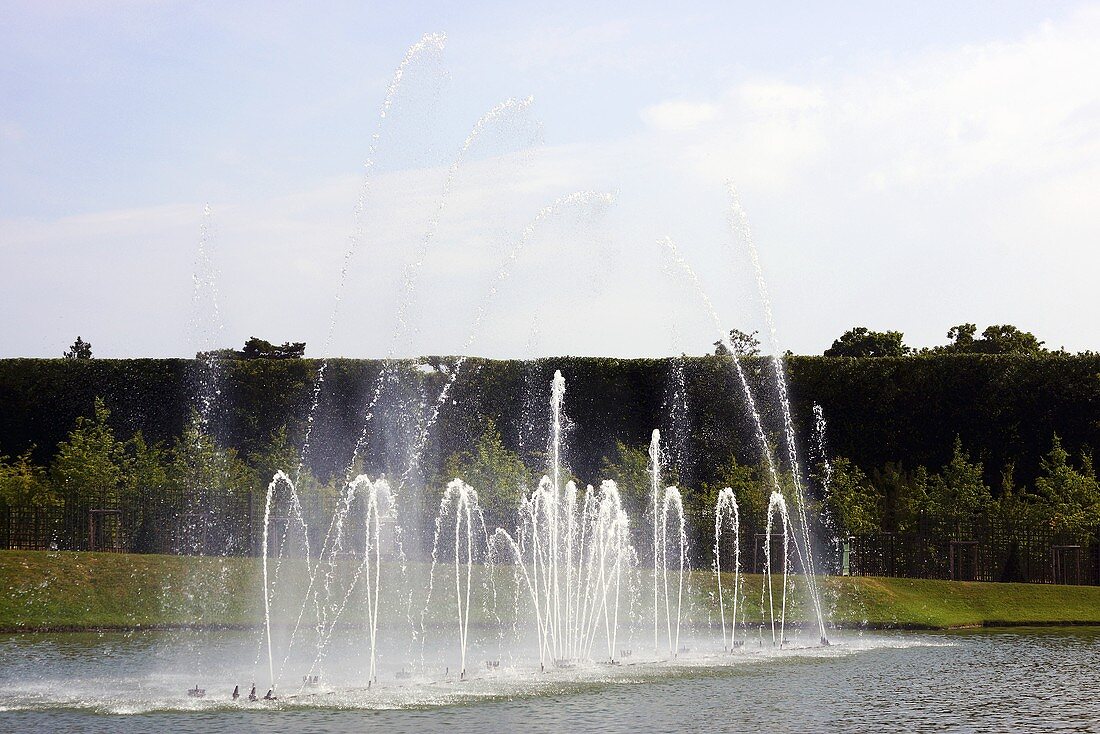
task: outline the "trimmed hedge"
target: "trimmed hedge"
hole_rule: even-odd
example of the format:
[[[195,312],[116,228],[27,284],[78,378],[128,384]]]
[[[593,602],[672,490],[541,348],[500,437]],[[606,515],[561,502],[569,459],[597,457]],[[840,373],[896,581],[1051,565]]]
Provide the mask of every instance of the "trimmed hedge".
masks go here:
[[[795,421],[806,438],[814,402],[822,405],[829,423],[829,450],[864,467],[878,467],[890,460],[938,468],[948,460],[957,434],[973,457],[984,462],[989,484],[998,486],[1001,469],[1013,464],[1018,482],[1031,482],[1055,432],[1072,453],[1100,448],[1100,355],[1051,354],[1034,357],[981,355],[923,355],[895,358],[791,357],[786,361]],[[742,391],[727,358],[614,359],[566,357],[533,361],[467,360],[426,449],[424,466],[432,472],[450,452],[467,448],[478,437],[482,415],[494,417],[508,447],[533,460],[547,447],[548,384],[556,368],[566,376],[572,467],[581,478],[596,480],[601,457],[610,454],[615,441],[644,445],[655,426],[670,434],[673,420],[692,449],[680,480],[690,487],[708,479],[711,469],[732,453],[744,462],[756,462],[758,454]],[[120,437],[141,430],[149,440],[167,442],[182,431],[204,380],[202,365],[194,360],[164,359],[106,360],[0,359],[0,455],[15,456],[33,445],[37,463],[46,464],[79,415],[90,415],[95,396],[105,398]],[[316,360],[251,360],[225,363],[212,423],[219,439],[245,453],[261,447],[273,431],[286,423],[300,440],[319,364]],[[340,469],[356,442],[383,363],[372,360],[334,360],[327,366],[309,462],[321,477]],[[446,377],[438,372],[424,373],[406,361],[385,384],[375,415],[395,415],[395,406],[424,398],[433,402]],[[368,424],[368,470],[399,472],[405,459],[404,447],[414,427],[377,419]],[[775,441],[781,424],[769,362],[757,357],[743,362]],[[689,411],[673,418],[675,370],[682,369]]]

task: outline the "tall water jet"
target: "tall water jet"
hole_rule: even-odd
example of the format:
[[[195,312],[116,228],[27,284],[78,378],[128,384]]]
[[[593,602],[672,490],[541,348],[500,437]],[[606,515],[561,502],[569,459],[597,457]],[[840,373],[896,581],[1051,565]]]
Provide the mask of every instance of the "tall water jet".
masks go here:
[[[489,563],[488,542],[483,515],[479,505],[477,492],[457,477],[446,486],[436,518],[432,554],[432,567],[422,623],[430,605],[434,587],[435,570],[443,543],[449,540],[450,529],[446,524],[453,522],[453,548],[455,600],[460,656],[460,678],[465,678],[473,579],[475,561]],[[492,578],[491,568],[486,571]]]
[[[789,568],[788,538],[789,516],[786,502],[782,494],[777,491],[771,494],[768,508],[765,541],[765,575],[763,581],[761,605],[763,608],[764,590],[766,590],[773,645],[783,645],[785,641],[785,623],[787,588]],[[779,636],[776,638],[776,628],[773,580],[772,540],[774,521],[778,514],[782,530],[782,591],[780,611]]]
[[[829,459],[826,441],[827,424],[822,406],[814,402],[812,409],[814,420],[814,436],[812,456],[812,460],[822,468],[821,484],[822,496],[827,496],[830,488],[834,469],[832,463]]]
[[[224,326],[221,314],[213,247],[213,218],[211,206],[204,205],[192,282],[192,314],[191,319],[192,343],[196,351],[196,356],[205,373],[200,377],[197,398],[197,408],[200,428],[203,433],[207,432],[215,400],[220,394],[220,375],[221,361],[217,352]]]
[[[377,377],[372,395],[367,403],[362,428],[348,464],[348,472],[354,465],[366,443],[369,427],[386,381],[390,376],[390,365],[394,357],[401,338],[409,329],[409,313],[419,272],[423,266],[429,247],[434,241],[460,171],[474,145],[487,129],[513,115],[520,114],[529,109],[534,99],[529,97],[521,100],[508,99],[489,110],[474,125],[448,170],[436,208],[419,243],[403,274],[403,288],[395,319],[395,324],[384,367]]]
[[[312,674],[323,661],[339,620],[351,601],[353,593],[358,585],[363,587],[363,609],[368,637],[368,688],[376,681],[379,619],[379,607],[381,596],[381,568],[384,527],[393,522],[394,498],[389,484],[383,476],[373,482],[367,475],[359,475],[348,485],[344,501],[337,509],[337,537],[332,544],[327,575],[330,580],[335,575],[336,561],[343,553],[344,524],[355,502],[361,507],[363,516],[362,557],[343,593],[333,595],[326,581],[326,595],[332,605],[326,612],[326,621],[314,660],[306,675]]]
[[[687,543],[685,519],[681,495],[678,488],[670,486],[666,488],[662,505],[661,519],[662,575],[669,654],[674,658],[680,651],[679,641],[682,613],[684,584],[687,561]],[[668,579],[668,540],[669,518],[674,511],[678,564],[675,624],[673,626]]]
[[[819,518],[824,529],[836,541],[835,533],[837,529],[833,518],[828,510],[828,499],[831,492],[834,467],[829,457],[826,441],[827,424],[823,407],[815,402],[812,409],[814,420],[813,439],[810,451],[811,466],[819,468],[820,473],[816,475],[818,480],[818,490],[822,508]]]
[[[689,469],[691,418],[688,397],[685,364],[687,360],[685,355],[672,358],[672,370],[666,379],[665,396],[662,402],[662,409],[665,415],[664,425],[666,429],[661,436],[665,454],[665,463],[675,469],[678,481],[684,484],[690,484]]]
[[[659,537],[658,509],[660,502],[661,459],[660,436],[660,429],[654,429],[651,435],[651,440],[649,450],[649,463],[651,499],[650,503],[652,515],[652,539],[653,573],[652,581],[653,593],[653,612],[654,650],[655,654],[659,654],[660,650],[658,626],[658,586],[657,582],[660,565],[663,561],[661,554],[663,543]]]
[[[772,362],[782,416],[784,433],[795,496],[795,507],[799,522],[796,534],[796,550],[801,539],[802,548],[800,552],[804,573],[819,629],[821,644],[828,644],[818,584],[807,512],[804,484],[797,448],[797,437],[792,417],[785,368],[767,286],[746,212],[741,205],[739,197],[732,183],[727,183],[730,200],[730,222],[733,233],[741,238],[749,254],[753,269],[773,353]]]
[[[711,317],[720,341],[725,344],[732,356],[730,361],[733,366],[747,404],[749,414],[752,419],[758,444],[770,476],[774,492],[782,493],[779,468],[771,449],[756,400],[735,350],[729,340],[729,336],[722,326],[722,321],[693,269],[670,238],[664,238],[661,242],[671,257],[688,279]],[[821,635],[821,643],[827,646],[828,640],[825,631],[824,620],[810,546],[808,523],[802,522],[802,529],[805,540],[805,554],[796,532],[795,539],[795,550],[802,562],[804,574]],[[788,448],[794,447],[793,434],[788,433]],[[797,503],[805,519],[804,498]],[[798,475],[798,467],[796,459],[791,473]],[[796,493],[801,493],[801,482],[796,480]],[[785,430],[790,422],[785,419]],[[793,432],[793,423],[789,428]]]
[[[562,485],[562,446],[565,420],[563,414],[565,381],[559,370],[551,382],[550,470],[520,506],[518,540],[501,528],[495,532],[494,543],[515,562],[517,581],[528,590],[535,617],[540,664],[571,664],[573,660],[589,658],[602,625],[609,660],[615,660],[622,584],[633,557],[628,520],[616,482],[604,480],[597,491],[589,484],[582,496],[573,480]]]
[[[353,231],[344,255],[336,287],[330,319],[321,350],[322,361],[317,370],[298,466],[295,471],[295,482],[298,482],[310,448],[313,429],[327,370],[329,355],[339,317],[345,289],[352,262],[364,239],[363,217],[368,201],[379,144],[383,135],[385,123],[391,112],[408,70],[426,53],[443,51],[446,39],[445,33],[427,33],[411,46],[394,72],[378,114],[368,148],[360,191],[355,205],[353,217]]]
[[[733,489],[728,486],[720,490],[715,507],[714,552],[714,570],[717,582],[717,594],[719,605],[723,644],[726,651],[735,646],[739,602],[741,593],[740,534],[740,522],[738,505]],[[723,581],[722,576],[722,542],[727,531],[732,531],[734,558],[733,572],[734,576],[733,601],[730,635],[727,639]]]

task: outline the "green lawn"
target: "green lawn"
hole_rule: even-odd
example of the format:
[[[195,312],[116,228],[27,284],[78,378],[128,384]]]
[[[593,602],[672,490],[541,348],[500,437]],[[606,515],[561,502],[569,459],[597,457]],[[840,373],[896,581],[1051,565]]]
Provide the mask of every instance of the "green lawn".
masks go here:
[[[252,626],[261,619],[260,564],[256,558],[220,559],[172,556],[32,551],[0,551],[0,631],[199,626]],[[1100,624],[1100,587],[981,583],[865,577],[841,578],[823,578],[824,605],[833,624],[848,626],[923,628],[1065,623]],[[696,571],[689,577],[687,593],[698,609],[712,604],[713,575]],[[453,576],[439,586],[429,623],[450,621],[449,593],[453,594]],[[745,579],[745,604],[750,621],[760,618],[761,577],[751,576]],[[809,617],[801,580],[796,581],[788,620],[799,621]],[[510,572],[502,569],[498,591],[505,607],[511,607]],[[733,581],[727,576],[727,590]]]

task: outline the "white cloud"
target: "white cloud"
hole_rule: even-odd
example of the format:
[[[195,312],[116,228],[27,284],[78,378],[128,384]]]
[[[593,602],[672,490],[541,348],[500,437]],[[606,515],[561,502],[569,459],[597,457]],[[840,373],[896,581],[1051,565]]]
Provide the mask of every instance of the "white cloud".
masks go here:
[[[741,188],[758,228],[781,323],[797,349],[810,350],[874,313],[883,326],[906,329],[914,343],[941,343],[947,326],[962,321],[1016,322],[1056,345],[1096,349],[1095,330],[1084,315],[1100,312],[1100,296],[1092,282],[1100,267],[1100,211],[1094,199],[1100,188],[1100,91],[1095,72],[1100,66],[1100,10],[1086,7],[1057,23],[1045,23],[1020,38],[932,51],[825,78],[820,70],[783,80],[750,78],[714,98],[695,102],[713,109],[689,136],[655,125],[637,144],[640,149],[662,149],[667,163],[702,187],[732,179]]]
[[[1046,23],[1029,35],[1014,42],[1000,41],[925,54],[903,62],[893,62],[856,74],[812,83],[750,79],[713,102],[701,102],[684,109],[675,100],[646,109],[643,116],[666,110],[674,124],[678,113],[693,126],[714,121],[686,146],[687,159],[702,173],[720,179],[734,171],[782,187],[794,176],[808,175],[823,163],[842,166],[859,174],[850,184],[869,187],[948,185],[997,172],[1012,175],[1044,175],[1087,162],[1095,163],[1100,149],[1100,85],[1096,84],[1095,69],[1100,68],[1100,11],[1084,9],[1061,24]],[[705,110],[707,114],[692,118],[689,109]],[[676,129],[676,124],[654,125],[658,129]]]
[[[780,81],[756,81],[743,84],[734,91],[737,101],[747,110],[760,115],[780,115],[822,108],[824,101],[822,90]]]
[[[471,160],[461,171],[419,274],[409,352],[457,351],[506,248],[539,209],[563,194],[582,189],[621,191],[604,224],[561,223],[540,233],[504,285],[474,351],[502,356],[524,355],[533,322],[542,319],[541,352],[629,354],[703,350],[714,339],[694,297],[661,274],[656,239],[670,234],[693,261],[724,318],[740,328],[759,328],[752,290],[735,281],[745,264],[724,250],[722,182],[734,179],[754,220],[782,334],[797,352],[823,348],[843,329],[874,317],[876,328],[902,328],[915,344],[941,340],[948,325],[962,321],[1015,321],[1053,344],[1084,349],[1100,299],[1093,281],[1100,270],[1100,214],[1093,200],[1100,187],[1100,90],[1093,76],[1100,63],[1100,12],[1084,11],[1015,40],[942,49],[830,76],[815,68],[805,74],[754,76],[708,97],[693,91],[640,110],[646,127],[634,137]],[[0,220],[0,271],[17,274],[0,296],[4,311],[21,315],[0,325],[0,343],[7,354],[59,354],[78,332],[92,340],[99,354],[179,354],[186,327],[190,280],[201,202],[44,221]],[[326,330],[359,185],[358,176],[342,176],[272,201],[214,203],[228,345],[255,333],[274,340],[306,340],[315,355]],[[443,168],[378,175],[368,203],[364,244],[353,264],[333,352],[353,356],[385,354],[403,287],[403,270],[439,210]],[[531,64],[616,63],[628,28],[614,24],[566,32],[553,30],[519,54]],[[675,319],[677,345],[664,344]],[[99,338],[84,323],[114,331]]]
[[[672,131],[676,132],[693,130],[705,123],[712,122],[718,115],[718,107],[710,103],[695,103],[684,101],[669,101],[648,107],[642,111],[641,116],[644,122],[658,131]]]

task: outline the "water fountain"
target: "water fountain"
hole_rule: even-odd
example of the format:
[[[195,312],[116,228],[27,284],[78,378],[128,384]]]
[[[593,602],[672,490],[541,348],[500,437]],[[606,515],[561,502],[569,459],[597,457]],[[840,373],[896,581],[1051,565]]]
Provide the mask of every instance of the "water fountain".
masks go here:
[[[616,482],[582,485],[570,477],[563,452],[565,377],[556,371],[550,386],[550,428],[546,474],[521,497],[513,527],[488,530],[475,487],[460,477],[448,477],[435,518],[430,565],[419,625],[413,623],[411,608],[421,595],[408,573],[399,508],[417,479],[424,450],[468,358],[460,356],[448,368],[435,400],[425,393],[400,403],[399,411],[410,424],[406,460],[393,485],[360,473],[370,424],[387,415],[382,395],[398,389],[400,364],[393,359],[402,336],[410,330],[409,313],[419,272],[434,240],[463,163],[484,131],[528,110],[531,99],[505,101],[478,119],[446,173],[438,203],[405,271],[388,359],[367,394],[358,438],[346,463],[338,502],[328,517],[307,517],[299,491],[324,386],[327,360],[319,367],[298,467],[275,473],[268,487],[264,511],[262,567],[264,618],[257,665],[264,650],[272,694],[291,669],[300,664],[304,690],[329,680],[324,669],[335,641],[348,627],[362,628],[362,663],[366,689],[376,685],[383,639],[407,636],[421,648],[421,668],[439,666],[424,659],[429,636],[457,647],[459,681],[476,674],[467,664],[479,631],[491,616],[501,620],[495,591],[499,574],[511,573],[515,585],[513,619],[533,614],[533,637],[540,669],[560,669],[626,657],[630,647],[619,649],[620,632],[632,633],[635,619],[626,612],[639,602],[645,585],[631,580],[638,567],[631,521]],[[803,487],[781,360],[774,360],[798,524],[789,517],[780,475],[755,398],[738,358],[730,362],[740,384],[773,487],[769,504],[762,609],[765,595],[774,644],[781,646],[785,635],[789,538],[802,566],[821,634],[826,639],[816,584]],[[660,429],[653,429],[649,450],[649,502],[652,566],[651,587],[654,654],[665,661],[686,653],[681,632],[698,633],[686,615],[691,574],[688,522],[680,489],[662,482],[670,461],[662,449]],[[737,648],[737,627],[743,620],[739,506],[731,488],[720,491],[715,509],[713,566],[722,648]],[[406,72],[421,56],[442,49],[443,36],[430,35],[413,46],[394,74],[371,144],[363,190],[356,208],[355,233],[345,256],[325,344],[326,356],[335,328],[350,262],[363,237],[361,220],[382,128]],[[462,352],[470,352],[499,287],[541,223],[570,208],[603,210],[611,200],[607,194],[579,192],[565,195],[540,211],[512,244],[494,282],[478,307]],[[688,415],[683,361],[673,370],[671,394],[673,430]],[[743,215],[734,198],[732,227],[748,240],[766,309],[766,290]],[[670,240],[664,243],[697,288],[717,327],[722,323],[684,260]],[[405,632],[382,600],[388,596],[404,598],[410,628]],[[732,590],[725,585],[721,553],[731,537],[734,550]],[[433,613],[446,608],[451,632],[439,633]],[[782,563],[771,557],[773,528],[784,544]],[[674,434],[674,456],[687,451],[683,433]],[[394,678],[405,680],[414,661],[407,657]],[[453,565],[453,592],[438,583]],[[399,573],[384,568],[391,557],[400,561]],[[782,578],[777,611],[773,575]],[[499,655],[490,658],[485,670],[499,669]]]
[[[432,552],[432,570],[429,576],[429,587],[422,619],[426,616],[434,589],[435,571],[442,549],[441,543],[448,541],[453,526],[453,552],[455,603],[460,659],[459,676],[465,679],[473,582],[475,563],[487,564],[486,574],[491,582],[492,576],[491,558],[488,554],[488,538],[483,514],[479,506],[477,491],[457,478],[448,483],[440,503],[440,508],[436,518]]]
[[[565,377],[557,370],[550,385],[550,430],[547,472],[517,506],[515,528],[488,530],[476,489],[457,476],[445,486],[435,518],[430,570],[418,632],[422,649],[428,636],[440,634],[432,615],[442,610],[457,634],[443,633],[457,647],[458,679],[464,681],[474,672],[468,667],[472,632],[484,626],[484,619],[471,626],[477,608],[500,620],[496,588],[500,574],[510,571],[515,585],[514,621],[533,614],[535,643],[540,669],[565,669],[591,661],[598,642],[607,651],[595,657],[613,663],[625,656],[619,648],[620,628],[630,623],[623,613],[639,590],[629,580],[637,564],[630,521],[617,484],[609,480],[581,491],[567,470],[563,450]],[[383,528],[390,524],[394,551],[398,550],[394,495],[387,481],[360,475],[347,483],[318,550],[311,553],[310,531],[295,485],[288,475],[278,471],[267,489],[263,542],[264,627],[270,688],[276,691],[297,643],[309,647],[303,687],[316,687],[336,630],[349,605],[362,607],[367,689],[376,684],[382,598],[386,592],[401,595],[408,578],[383,570]],[[652,495],[653,565],[652,590],[656,654],[671,660],[689,651],[681,642],[686,591],[690,575],[687,523],[680,489],[661,486],[662,454],[659,431],[654,429],[650,446],[649,484]],[[737,649],[737,624],[743,618],[739,507],[732,488],[721,489],[715,507],[713,565],[723,650]],[[768,507],[761,606],[770,625],[773,646],[782,647],[785,642],[791,518],[782,492],[772,491]],[[276,658],[272,602],[282,593],[296,593],[299,597],[289,634]],[[302,586],[280,589],[283,564],[305,564]],[[723,542],[731,540],[734,550],[732,590],[726,588],[722,563]],[[276,503],[287,509],[278,529],[272,513]],[[782,539],[782,560],[773,558],[773,536]],[[313,620],[313,634],[300,636],[307,617]],[[348,543],[352,532],[362,532],[361,544]],[[500,658],[491,658],[485,670],[497,670]],[[273,569],[270,549],[279,549]],[[727,621],[727,592],[733,596]],[[407,677],[405,666],[395,678]]]
[[[740,535],[740,522],[739,509],[733,489],[729,487],[720,489],[715,509],[714,548],[714,569],[717,586],[717,595],[722,633],[723,649],[728,650],[736,646],[736,634],[739,604],[741,592]],[[730,635],[727,639],[726,630],[725,602],[722,576],[723,572],[721,563],[723,539],[727,537],[727,532],[731,532],[734,555],[733,573],[734,577],[732,613],[730,619]]]
[[[671,658],[682,652],[679,644],[683,605],[683,596],[685,576],[688,569],[687,560],[687,541],[685,517],[681,495],[676,487],[671,486],[666,488],[661,506],[660,560],[666,625],[668,638],[668,651]],[[669,543],[670,515],[675,523],[671,526],[676,532],[675,540],[677,569],[676,578],[676,598],[674,606],[669,591]],[[672,607],[675,606],[675,623],[673,623]]]
[[[786,611],[789,564],[789,554],[788,543],[790,522],[786,502],[781,492],[772,492],[768,506],[766,531],[764,540],[765,556],[765,571],[762,583],[761,606],[763,610],[765,591],[767,598],[767,613],[771,628],[772,644],[782,646],[785,642]],[[776,620],[774,599],[772,545],[774,522],[777,516],[781,523],[780,527],[782,543],[782,551],[781,598],[779,620],[779,633],[777,638],[776,631]]]
[[[535,490],[524,499],[519,511],[518,540],[502,528],[493,537],[500,552],[515,564],[518,581],[527,589],[535,615],[540,665],[544,669],[549,662],[562,667],[590,657],[599,626],[603,627],[609,662],[615,660],[623,581],[635,554],[630,543],[629,524],[616,483],[605,479],[598,491],[588,484],[582,499],[575,481],[562,482],[562,407],[565,390],[565,378],[556,371],[551,388],[552,428],[550,442],[550,473],[543,476]]]

